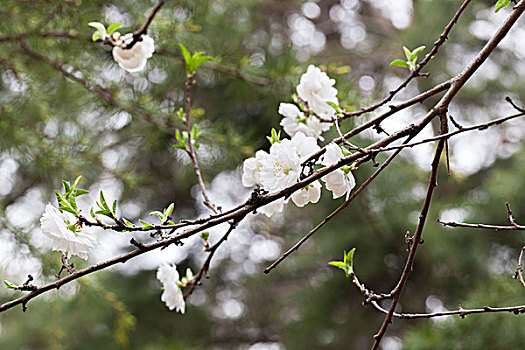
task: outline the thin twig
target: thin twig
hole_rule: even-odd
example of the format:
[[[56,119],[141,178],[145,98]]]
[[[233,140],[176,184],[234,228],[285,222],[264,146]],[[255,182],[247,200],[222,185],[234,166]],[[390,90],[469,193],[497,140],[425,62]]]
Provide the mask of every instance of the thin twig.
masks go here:
[[[401,319],[411,319],[430,318],[448,316],[458,315],[462,318],[464,318],[468,315],[473,314],[488,313],[507,312],[511,312],[516,315],[525,313],[525,305],[519,305],[521,306],[501,307],[493,307],[485,306],[479,309],[464,309],[458,306],[458,310],[453,311],[449,311],[429,313],[393,313],[393,317]],[[371,304],[379,311],[386,314],[388,311],[381,307],[377,301],[372,301]]]
[[[210,267],[211,261],[216,251],[228,238],[231,232],[237,227],[237,223],[233,222],[230,226],[226,233],[222,236],[220,240],[212,246],[206,249],[209,254],[203,265],[193,279],[190,284],[190,288],[184,295],[185,299],[189,297],[193,292],[197,285],[201,285],[201,281],[204,276],[208,272]]]
[[[445,28],[443,32],[435,43],[432,49],[411,73],[407,79],[400,85],[396,89],[389,92],[388,96],[379,102],[369,107],[361,109],[357,111],[346,113],[344,115],[341,119],[358,116],[375,110],[391,101],[396,94],[405,88],[412,79],[422,76],[420,72],[425,65],[438,53],[439,49],[447,39],[450,32],[470,2],[472,0],[465,0],[451,20]]]
[[[516,272],[517,275],[521,284],[525,287],[525,281],[523,275],[523,258],[525,250],[525,245],[521,250],[518,261],[518,264]]]
[[[186,82],[186,100],[185,117],[184,122],[186,126],[187,138],[187,153],[190,157],[192,161],[194,170],[204,199],[203,203],[211,210],[217,215],[218,212],[215,206],[210,200],[208,196],[198,162],[194,149],[192,142],[191,135],[191,98],[192,88],[195,82],[193,74],[188,74]]]

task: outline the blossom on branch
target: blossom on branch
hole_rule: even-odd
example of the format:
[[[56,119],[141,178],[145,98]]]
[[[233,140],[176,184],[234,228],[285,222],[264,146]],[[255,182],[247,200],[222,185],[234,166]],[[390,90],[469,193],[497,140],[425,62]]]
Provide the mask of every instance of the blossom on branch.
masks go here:
[[[97,244],[97,239],[95,229],[91,228],[81,228],[75,216],[66,212],[62,212],[48,203],[40,220],[42,232],[50,241],[53,250],[62,252],[68,255],[68,259],[72,255],[76,255],[86,261],[88,252],[94,248]]]
[[[321,180],[324,181],[327,189],[332,192],[334,200],[346,194],[349,196],[350,192],[355,186],[355,180],[349,166],[344,166],[322,177]],[[329,166],[334,164],[344,157],[343,153],[340,147],[334,143],[331,143],[326,146],[326,151],[323,158],[322,165]]]
[[[337,105],[338,103],[337,95],[338,91],[332,86],[335,84],[335,80],[329,78],[325,72],[323,72],[317,67],[310,65],[307,70],[307,71],[300,79],[300,83],[297,87],[297,93],[300,98],[307,103],[311,111],[320,117],[328,119],[332,119],[335,113],[335,109],[326,102],[330,102]]]
[[[163,287],[163,292],[161,296],[161,301],[165,303],[169,310],[175,310],[184,314],[185,310],[185,301],[180,287],[179,274],[176,265],[162,265],[158,268],[156,278],[162,283]]]
[[[135,72],[142,71],[145,67],[148,58],[150,58],[155,50],[154,41],[149,35],[142,35],[141,40],[135,43],[131,48],[127,48],[127,45],[133,41],[133,33],[128,33],[117,41],[117,45],[113,47],[112,53],[115,60],[120,66],[122,68],[129,72]]]
[[[321,185],[319,181],[314,181],[314,182],[295,192],[291,196],[292,201],[299,207],[303,207],[307,204],[311,202],[312,203],[316,203],[319,201],[321,193]]]
[[[315,116],[305,116],[296,105],[288,103],[281,103],[279,106],[279,113],[284,117],[280,123],[286,133],[291,137],[295,136],[297,133],[301,132],[307,136],[315,138],[315,139],[324,140],[321,136],[322,133],[330,129],[331,123],[322,122]]]

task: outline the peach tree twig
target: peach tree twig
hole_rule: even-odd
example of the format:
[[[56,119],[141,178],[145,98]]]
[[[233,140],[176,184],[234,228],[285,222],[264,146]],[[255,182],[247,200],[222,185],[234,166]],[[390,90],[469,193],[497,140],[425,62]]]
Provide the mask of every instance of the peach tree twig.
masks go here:
[[[450,32],[470,2],[472,0],[465,0],[446,27],[438,39],[434,44],[433,48],[411,73],[405,81],[395,89],[389,92],[388,96],[379,102],[369,107],[361,109],[357,111],[344,113],[344,114],[340,119],[342,120],[351,117],[359,116],[365,113],[373,111],[391,101],[396,94],[405,88],[412,79],[413,79],[424,75],[420,73],[424,66],[438,53],[439,49],[446,41]]]

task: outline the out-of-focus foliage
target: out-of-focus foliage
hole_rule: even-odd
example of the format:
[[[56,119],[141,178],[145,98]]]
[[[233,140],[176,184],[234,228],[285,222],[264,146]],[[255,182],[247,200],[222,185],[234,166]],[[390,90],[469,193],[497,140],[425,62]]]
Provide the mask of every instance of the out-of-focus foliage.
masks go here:
[[[289,101],[295,85],[309,63],[320,64],[337,82],[341,104],[349,110],[360,108],[397,85],[407,73],[406,69],[387,66],[408,47],[426,46],[425,55],[461,3],[453,0],[401,1],[358,0],[287,1],[231,0],[168,1],[152,23],[148,34],[155,39],[156,51],[143,72],[130,74],[119,68],[112,58],[110,48],[91,41],[89,22],[122,23],[121,34],[139,28],[156,1],[6,1],[0,12],[0,277],[21,283],[30,272],[39,284],[52,279],[60,265],[59,253],[44,250],[37,223],[46,202],[53,200],[53,189],[60,187],[60,180],[84,176],[82,186],[95,192],[103,186],[109,201],[118,198],[121,214],[132,221],[175,202],[174,220],[198,215],[196,181],[187,156],[174,148],[175,130],[183,126],[176,112],[183,103],[185,74],[179,42],[192,52],[202,51],[216,59],[197,70],[193,107],[201,135],[198,156],[208,184],[233,170],[256,150],[270,146],[265,137],[279,122],[278,103]],[[261,270],[339,204],[325,192],[320,203],[299,209],[290,206],[283,217],[258,221],[248,230],[235,231],[212,265],[211,275],[190,299],[186,315],[170,312],[160,300],[160,285],[155,278],[154,266],[104,271],[29,302],[27,314],[16,309],[0,314],[0,349],[97,349],[230,349],[243,348],[330,349],[366,349],[384,316],[361,304],[362,295],[341,272],[327,264],[340,258],[343,251],[356,247],[354,269],[362,282],[376,291],[389,291],[397,280],[406,256],[405,232],[414,230],[426,185],[430,152],[408,152],[379,177],[353,204],[268,276]],[[518,232],[495,232],[444,228],[435,222],[436,217],[497,224],[506,224],[505,201],[510,201],[518,221],[525,222],[524,183],[525,152],[522,148],[523,123],[518,122],[451,141],[452,177],[443,168],[421,248],[400,306],[404,312],[448,309],[523,304],[523,287],[511,278],[525,235]],[[409,349],[520,348],[524,342],[519,336],[523,315],[475,315],[444,321],[394,321],[384,343]],[[523,88],[524,52],[517,44],[524,27],[519,25],[462,92],[450,113],[465,125],[508,113],[503,95],[518,97]],[[428,68],[430,76],[410,85],[407,92],[413,95],[460,72],[508,12],[506,8],[494,14],[493,1],[474,1]],[[172,262],[197,270],[205,255],[198,243],[189,240],[186,253],[172,257]],[[430,101],[383,125],[390,132],[424,114]],[[366,163],[355,174],[358,185],[376,169]],[[17,293],[1,290],[0,301],[8,301]],[[353,141],[361,145],[378,135],[368,134]],[[118,251],[128,250],[128,236],[121,239]],[[212,193],[212,199],[221,205],[229,198]],[[343,122],[346,131],[364,118]],[[77,268],[88,264],[75,259]],[[43,37],[36,33],[56,33]]]

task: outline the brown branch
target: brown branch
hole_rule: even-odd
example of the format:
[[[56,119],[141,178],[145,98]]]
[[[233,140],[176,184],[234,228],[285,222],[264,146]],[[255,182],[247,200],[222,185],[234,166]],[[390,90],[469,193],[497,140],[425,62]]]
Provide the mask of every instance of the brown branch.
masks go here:
[[[185,117],[184,122],[186,126],[187,138],[187,147],[186,151],[192,160],[194,171],[198,180],[198,183],[202,193],[204,199],[203,203],[211,210],[217,215],[218,212],[215,206],[210,200],[208,196],[198,162],[194,149],[192,142],[191,135],[191,98],[192,88],[195,83],[193,74],[188,74],[186,84],[186,98]]]
[[[510,231],[517,230],[515,231],[525,230],[525,226],[519,225],[513,226],[515,225],[505,226],[494,225],[480,224],[475,224],[455,222],[448,222],[437,219],[437,223],[438,222],[444,226],[455,227],[477,228],[494,230],[497,231]]]
[[[119,263],[123,263],[134,257],[155,249],[164,247],[178,242],[182,239],[189,237],[207,228],[215,226],[233,219],[239,220],[260,207],[278,199],[287,196],[336,169],[357,160],[365,157],[362,153],[357,152],[342,159],[334,165],[314,171],[311,175],[295,184],[277,193],[262,195],[231,211],[226,215],[218,216],[199,225],[165,239],[150,244],[146,244],[141,248],[100,263],[82,270],[78,270],[60,280],[41,287],[26,295],[6,303],[0,306],[0,313],[21,303],[24,307],[29,300],[47,291],[59,288],[63,285],[83,276]],[[436,115],[446,112],[446,107],[465,83],[486,59],[507,33],[525,9],[525,2],[521,2],[513,11],[497,32],[466,69],[461,74],[454,78],[449,90],[441,100],[419,123],[409,126],[367,147],[367,150],[383,147],[400,138],[416,134],[424,128]],[[413,249],[420,242],[415,238]]]
[[[412,238],[412,242],[406,263],[400,278],[397,284],[394,288],[391,293],[393,296],[392,301],[383,323],[377,334],[373,336],[375,340],[371,350],[378,349],[380,342],[392,320],[393,313],[399,301],[410,272],[412,271],[416,252],[418,247],[421,242],[424,227],[431,202],[434,190],[437,186],[437,177],[440,159],[444,146],[444,140],[440,140],[437,146],[432,164],[431,173],[429,178],[427,191],[424,203],[419,216],[419,221],[415,232]],[[444,111],[441,117],[441,132],[446,133],[448,129]]]
[[[478,69],[506,35],[525,10],[525,1],[523,1],[515,7],[511,13],[483,48],[473,60],[453,81],[449,90],[435,107],[431,111],[439,111],[442,116],[441,120],[442,128],[441,133],[447,133],[447,127],[445,114],[450,103],[461,88],[474,73]],[[412,270],[415,253],[420,242],[424,225],[432,196],[433,191],[436,185],[437,171],[439,160],[444,144],[444,140],[440,140],[437,147],[433,162],[427,193],[423,207],[421,211],[418,226],[413,238],[413,243],[405,267],[398,283],[392,292],[394,297],[384,321],[378,333],[374,336],[375,340],[372,349],[377,349],[382,338],[391,322],[394,311],[401,295],[409,274]]]
[[[478,228],[485,229],[489,229],[497,231],[504,231],[515,230],[519,231],[521,230],[525,230],[525,226],[517,224],[514,218],[509,201],[504,204],[506,204],[508,219],[511,224],[506,226],[502,225],[473,224],[468,223],[452,222],[447,222],[437,219],[437,221],[444,226],[455,227]]]
[[[373,111],[391,101],[396,94],[405,88],[412,79],[422,76],[420,72],[425,65],[438,53],[439,49],[447,39],[450,32],[470,2],[472,0],[465,0],[451,20],[445,28],[443,32],[435,43],[432,49],[411,73],[405,81],[394,90],[389,92],[388,96],[381,101],[367,108],[362,108],[358,111],[346,113],[340,118],[345,119],[351,117],[359,116],[365,113]]]
[[[427,143],[451,138],[451,137],[468,131],[477,130],[484,130],[492,126],[500,124],[509,120],[517,118],[525,115],[525,112],[521,112],[516,114],[504,117],[499,118],[485,123],[478,124],[471,126],[467,127],[463,127],[459,129],[452,132],[425,139],[417,142],[406,144],[375,149],[372,153],[376,153],[390,151],[398,149],[406,148],[410,148],[419,145]]]
[[[191,281],[190,288],[184,295],[184,298],[187,299],[193,292],[197,285],[202,285],[201,281],[204,276],[208,272],[210,267],[211,261],[216,251],[228,238],[231,232],[237,227],[237,223],[235,222],[230,225],[230,227],[226,233],[222,236],[220,240],[212,246],[205,249],[209,254],[203,265],[195,276],[195,278]]]
[[[462,318],[464,318],[468,315],[473,314],[488,313],[507,312],[511,312],[516,315],[525,313],[525,305],[519,305],[521,306],[501,307],[493,307],[485,306],[479,309],[464,309],[459,305],[458,310],[454,311],[449,311],[430,313],[393,313],[393,317],[401,319],[411,319],[430,318],[448,316],[458,315]],[[388,311],[381,307],[377,301],[372,301],[371,303],[375,309],[383,313],[388,313]]]
[[[133,39],[127,46],[127,48],[131,48],[136,44],[134,43],[138,42],[142,40],[142,35],[147,34],[148,29],[152,22],[154,18],[166,1],[167,0],[160,0],[148,17],[146,21],[141,28],[134,32],[133,35]]]

